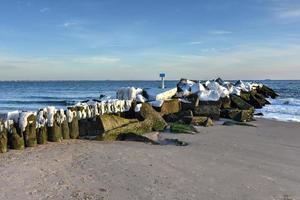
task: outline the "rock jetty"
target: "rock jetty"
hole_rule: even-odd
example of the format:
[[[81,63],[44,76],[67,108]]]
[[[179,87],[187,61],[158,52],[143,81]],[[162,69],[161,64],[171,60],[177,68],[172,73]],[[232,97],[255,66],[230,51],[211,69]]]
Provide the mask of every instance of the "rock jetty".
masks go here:
[[[253,120],[254,113],[255,109],[261,108],[270,103],[267,99],[279,96],[274,90],[260,83],[255,83],[239,81],[234,83],[225,81],[219,78],[218,79],[209,81],[198,81],[185,79],[181,79],[175,87],[163,89],[157,88],[144,88],[124,87],[116,91],[116,99],[100,100],[92,100],[81,102],[69,107],[65,110],[56,108],[51,106],[41,109],[36,112],[22,111],[16,111],[7,113],[5,119],[0,119],[0,153],[4,153],[11,149],[21,150],[27,147],[33,147],[44,144],[48,142],[59,142],[63,140],[83,138],[92,138],[98,140],[117,140],[135,135],[139,138],[145,134],[154,131],[163,131],[170,125],[171,131],[178,132],[185,130],[190,133],[194,132],[193,126],[213,126],[215,120],[222,118],[226,118],[239,122],[248,122]]]

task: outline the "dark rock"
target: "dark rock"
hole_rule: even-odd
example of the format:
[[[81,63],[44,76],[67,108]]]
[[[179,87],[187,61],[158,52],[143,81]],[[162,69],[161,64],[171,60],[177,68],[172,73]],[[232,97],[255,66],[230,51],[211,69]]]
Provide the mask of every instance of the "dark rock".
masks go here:
[[[256,113],[253,115],[258,116],[264,116],[263,113]]]
[[[272,97],[270,98],[274,99],[279,96],[274,90],[270,88],[265,85],[262,86],[264,87],[261,87],[257,88],[257,92],[263,95],[268,98],[268,97]]]
[[[178,115],[179,114],[170,114],[168,115],[164,115],[163,117],[166,122],[170,123],[178,121],[180,119]]]

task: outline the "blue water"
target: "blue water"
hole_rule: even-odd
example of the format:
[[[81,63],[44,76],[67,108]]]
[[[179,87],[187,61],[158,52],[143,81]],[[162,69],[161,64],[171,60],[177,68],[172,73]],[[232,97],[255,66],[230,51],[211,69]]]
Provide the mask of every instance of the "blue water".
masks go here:
[[[8,111],[21,110],[26,110],[35,111],[46,106],[52,105],[62,109],[79,101],[90,99],[97,99],[102,94],[114,98],[116,90],[121,87],[129,86],[140,87],[142,88],[159,86],[160,81],[4,81],[0,82],[0,113],[7,113]],[[263,113],[264,117],[287,121],[300,121],[300,81],[279,81],[270,80],[266,81],[257,81],[268,85],[281,95],[277,100],[269,100],[273,103],[258,111]],[[166,87],[176,87],[177,81],[166,81]]]

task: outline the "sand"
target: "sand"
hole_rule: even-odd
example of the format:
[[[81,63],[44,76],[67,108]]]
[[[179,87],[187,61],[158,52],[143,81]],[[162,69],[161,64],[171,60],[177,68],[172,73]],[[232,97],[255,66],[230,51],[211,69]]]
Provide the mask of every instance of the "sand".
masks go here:
[[[300,123],[289,123],[260,119],[253,123],[258,127],[230,126],[217,125],[209,128],[199,128],[200,133],[195,135],[171,134],[165,133],[163,137],[173,137],[189,142],[189,146],[182,147],[172,146],[160,146],[134,142],[114,142],[110,143],[82,140],[71,140],[60,143],[51,143],[22,151],[11,151],[0,155],[0,199],[18,200],[37,199],[108,199],[115,200],[156,199],[176,199],[181,200],[196,199],[240,199],[263,199],[300,199]]]

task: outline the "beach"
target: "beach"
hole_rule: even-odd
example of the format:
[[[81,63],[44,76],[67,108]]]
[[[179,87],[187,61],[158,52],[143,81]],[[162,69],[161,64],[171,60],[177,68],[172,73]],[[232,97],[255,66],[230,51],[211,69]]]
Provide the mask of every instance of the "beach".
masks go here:
[[[217,125],[207,128],[199,126],[199,133],[195,135],[163,133],[161,137],[170,138],[176,138],[188,142],[188,146],[182,147],[170,145],[153,145],[137,142],[104,142],[84,140],[65,140],[61,143],[50,143],[33,148],[27,148],[23,151],[10,150],[7,154],[0,154],[0,199],[111,199],[115,200],[122,199],[229,199],[300,199],[300,182],[300,124],[292,122],[282,122],[264,119],[259,119],[250,123],[257,127],[245,126],[227,126]]]

